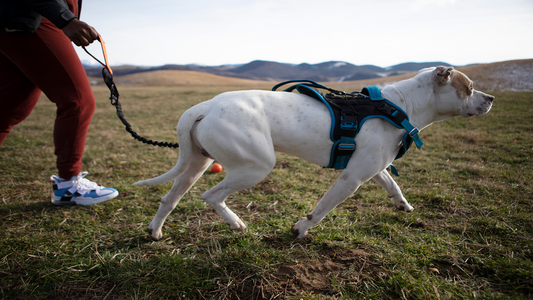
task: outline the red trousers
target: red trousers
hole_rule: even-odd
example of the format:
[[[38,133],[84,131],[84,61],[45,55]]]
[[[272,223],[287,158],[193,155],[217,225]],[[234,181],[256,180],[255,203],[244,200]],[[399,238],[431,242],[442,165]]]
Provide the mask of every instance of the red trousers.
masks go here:
[[[35,33],[10,33],[0,32],[0,146],[11,130],[12,127],[27,118],[35,106],[42,91],[57,107],[54,128],[54,143],[57,160],[58,175],[67,180],[81,171],[83,154],[87,132],[95,109],[95,99],[84,69],[70,40],[62,32],[44,17],[42,23]],[[67,0],[72,12],[77,12],[77,1]]]

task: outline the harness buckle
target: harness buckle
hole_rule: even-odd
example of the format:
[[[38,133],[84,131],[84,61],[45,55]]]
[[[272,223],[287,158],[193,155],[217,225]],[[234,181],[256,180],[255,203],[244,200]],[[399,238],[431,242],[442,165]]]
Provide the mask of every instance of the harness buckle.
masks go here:
[[[338,145],[338,149],[341,150],[355,150],[355,144],[345,144],[341,143]]]
[[[345,122],[340,124],[340,128],[344,130],[356,130],[356,125],[352,122]]]
[[[377,109],[382,112],[388,115],[390,115],[395,116],[397,113],[397,109],[394,107],[384,102],[384,103],[381,104]]]
[[[354,131],[357,130],[357,119],[355,115],[350,113],[342,113],[341,117],[341,121],[339,125],[342,130],[350,130]]]
[[[415,127],[408,133],[410,137],[412,137],[416,136],[419,132],[419,130]]]

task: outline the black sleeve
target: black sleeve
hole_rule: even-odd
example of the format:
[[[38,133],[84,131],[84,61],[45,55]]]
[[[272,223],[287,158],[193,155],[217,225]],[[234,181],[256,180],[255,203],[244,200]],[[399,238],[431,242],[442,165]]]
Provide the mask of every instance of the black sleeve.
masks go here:
[[[75,18],[76,18],[75,14],[69,10],[67,3],[63,0],[19,0],[22,2],[29,8],[34,11],[45,17],[55,25],[61,29],[66,26],[68,22]]]

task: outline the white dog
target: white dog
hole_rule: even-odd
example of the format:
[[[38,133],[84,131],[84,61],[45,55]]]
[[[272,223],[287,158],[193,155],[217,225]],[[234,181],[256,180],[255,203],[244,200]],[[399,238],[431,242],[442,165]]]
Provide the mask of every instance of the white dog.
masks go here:
[[[234,192],[254,186],[265,178],[272,170],[276,161],[276,151],[293,155],[322,166],[329,164],[331,147],[330,130],[331,118],[327,107],[320,101],[298,93],[263,91],[254,90],[222,93],[211,100],[199,104],[186,111],[178,122],[177,133],[180,144],[179,160],[173,169],[158,177],[134,183],[139,186],[156,185],[176,179],[170,191],[162,200],[156,215],[147,228],[149,233],[154,240],[162,238],[162,227],[165,220],[183,196],[201,176],[214,159],[226,169],[226,177],[218,185],[203,193],[202,198],[216,210],[233,229],[245,229],[247,225],[225,204],[225,199]],[[405,199],[400,189],[386,170],[399,152],[405,130],[396,128],[384,120],[376,118],[367,121],[355,138],[357,148],[351,157],[347,166],[310,214],[300,219],[291,229],[300,238],[304,237],[309,229],[320,221],[332,210],[355,192],[362,183],[373,179],[386,190],[396,208],[409,212],[414,209]],[[403,109],[409,117],[411,124],[421,130],[435,122],[459,115],[466,117],[486,114],[492,108],[493,96],[474,90],[472,81],[451,66],[422,69],[415,77],[385,87],[382,91],[383,97]]]

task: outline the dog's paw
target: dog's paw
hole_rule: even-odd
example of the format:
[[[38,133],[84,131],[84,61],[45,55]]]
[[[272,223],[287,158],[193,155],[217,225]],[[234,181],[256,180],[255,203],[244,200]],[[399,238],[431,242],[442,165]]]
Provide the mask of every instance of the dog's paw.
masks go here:
[[[393,204],[395,205],[396,209],[407,212],[410,212],[414,210],[414,208],[402,197],[403,198],[399,200],[395,197],[392,197]]]
[[[301,219],[291,227],[291,232],[296,235],[298,239],[302,239],[303,238],[307,235],[307,230],[312,226],[310,226],[306,228],[306,222],[310,222],[309,221],[307,217],[305,217]]]
[[[157,232],[158,231],[154,232],[152,228],[148,228],[147,231],[151,238],[155,241],[156,241],[160,240],[163,236],[161,231]]]
[[[232,230],[243,230],[247,228],[247,227],[239,218],[239,220],[231,224],[228,224]]]
[[[412,206],[407,203],[399,205],[396,205],[396,208],[401,211],[410,212],[411,212],[415,209]]]
[[[405,205],[407,206],[403,206],[402,209],[403,211],[408,212],[412,212],[414,209],[411,205],[407,204]]]
[[[300,234],[299,233],[299,229],[295,227],[297,226],[295,225],[293,225],[290,230],[291,230],[292,233],[296,235]]]

